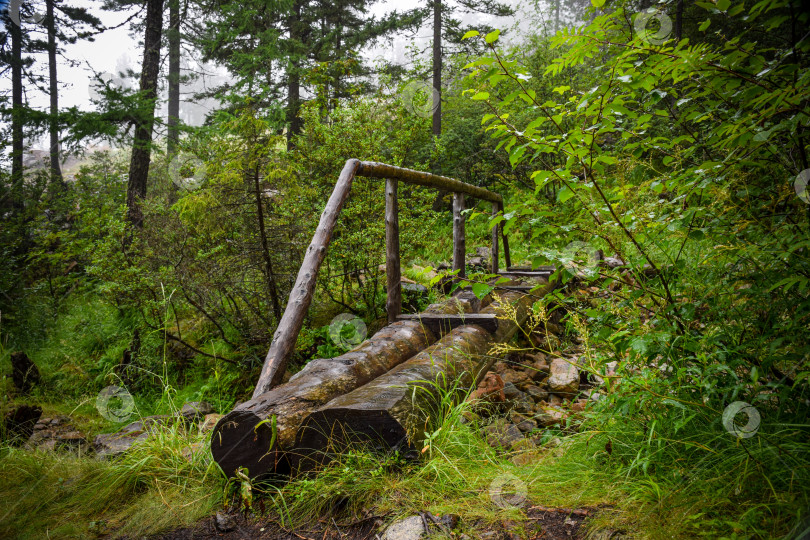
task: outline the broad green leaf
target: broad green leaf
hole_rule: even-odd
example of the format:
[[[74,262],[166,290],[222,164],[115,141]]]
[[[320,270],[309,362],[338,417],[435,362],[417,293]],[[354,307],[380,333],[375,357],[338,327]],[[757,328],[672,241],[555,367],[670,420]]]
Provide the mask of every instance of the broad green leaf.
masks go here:
[[[481,34],[480,33],[480,32],[476,30],[471,30],[467,32],[466,32],[462,38],[462,40],[465,40],[469,38],[475,37]]]
[[[498,40],[500,34],[500,30],[495,30],[485,35],[485,40],[487,44],[491,44]]]

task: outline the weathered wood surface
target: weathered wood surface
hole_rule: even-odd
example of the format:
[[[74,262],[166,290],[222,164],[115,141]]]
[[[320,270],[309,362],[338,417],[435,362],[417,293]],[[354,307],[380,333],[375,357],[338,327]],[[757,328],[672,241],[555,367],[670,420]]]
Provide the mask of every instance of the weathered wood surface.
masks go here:
[[[508,268],[512,266],[511,255],[507,236],[504,225],[500,227],[503,244],[504,258],[505,266]],[[502,200],[498,205],[500,212],[504,212],[504,206]]]
[[[491,235],[491,263],[490,270],[492,274],[497,274],[499,269],[499,231],[501,227],[500,222],[492,228]],[[496,202],[492,202],[492,214],[494,218],[498,215],[500,208],[500,204]]]
[[[465,202],[463,193],[453,193],[453,260],[452,267],[453,271],[458,271],[457,277],[465,277],[466,254],[465,227],[465,217],[461,214],[464,209]]]
[[[507,273],[518,273],[522,272],[531,273],[552,273],[556,271],[556,267],[552,265],[542,265],[535,268],[530,267],[526,266],[508,266],[506,272]]]
[[[394,179],[386,179],[385,192],[386,262],[387,293],[386,302],[386,307],[389,324],[395,321],[402,310],[401,278],[398,209],[398,181]]]
[[[286,368],[287,361],[295,345],[316,286],[318,272],[326,254],[326,250],[330,241],[340,212],[348,196],[353,180],[360,165],[359,160],[350,159],[346,163],[324,210],[312,241],[306,253],[283,315],[275,332],[253,395],[254,398],[271,389],[282,381]]]
[[[437,337],[419,323],[411,321],[400,321],[385,327],[350,352],[332,359],[317,359],[310,362],[288,382],[237,406],[217,423],[211,436],[211,451],[215,460],[230,477],[238,467],[246,467],[251,478],[273,473],[285,474],[290,469],[284,450],[291,448],[297,428],[311,410],[342,394],[350,392],[395,367],[436,341]],[[474,295],[463,293],[444,302],[429,306],[427,311],[445,313],[469,312],[481,304]],[[276,417],[276,439],[271,447],[273,435],[272,417]]]
[[[419,441],[424,428],[425,411],[429,411],[436,398],[427,381],[446,386],[457,382],[463,387],[472,387],[494,363],[495,358],[487,354],[493,344],[510,340],[528,316],[530,306],[537,299],[517,292],[507,292],[481,312],[484,314],[502,313],[501,304],[507,302],[514,307],[517,320],[497,319],[497,328],[491,333],[476,325],[466,325],[455,328],[436,343],[400,365],[356,390],[338,397],[308,415],[298,432],[292,464],[294,470],[307,470],[330,459],[330,455],[342,451],[353,443],[373,443],[392,449]],[[544,291],[550,290],[552,286],[545,284]]]
[[[502,203],[502,195],[450,178],[425,172],[411,170],[376,162],[362,161],[357,172],[358,176],[386,179],[397,179],[408,183],[431,187],[455,193],[462,193],[483,200]]]
[[[494,332],[497,328],[498,321],[495,314],[478,313],[461,315],[430,314],[424,313],[419,314],[406,314],[398,316],[398,320],[409,320],[418,322],[428,328],[434,335],[442,335],[460,326],[474,324],[480,326],[489,332]]]

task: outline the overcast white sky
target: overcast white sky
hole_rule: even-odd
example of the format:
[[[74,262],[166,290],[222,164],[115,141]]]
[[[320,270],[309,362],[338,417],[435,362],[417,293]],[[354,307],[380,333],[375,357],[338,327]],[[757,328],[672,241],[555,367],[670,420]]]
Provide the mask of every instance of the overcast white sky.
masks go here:
[[[96,37],[93,42],[83,41],[66,47],[66,56],[78,65],[72,66],[62,60],[59,66],[59,78],[63,85],[60,94],[60,107],[77,106],[87,111],[92,108],[91,98],[94,83],[93,72],[107,73],[106,78],[115,76],[128,67],[139,73],[143,52],[137,47],[139,38],[130,36],[128,24],[120,28],[108,31]],[[532,24],[532,19],[537,22],[535,10],[519,0],[506,0],[515,7],[524,11],[516,18],[497,18],[478,16],[478,20],[506,29],[519,21],[519,25],[525,29]],[[380,57],[388,61],[396,61],[404,57],[402,52],[413,41],[410,37],[396,36],[392,46],[378,47],[367,56]],[[111,27],[121,24],[133,12],[123,13],[108,12],[100,10],[100,2],[73,1],[74,5],[85,5],[101,19],[106,26]],[[372,14],[381,15],[394,9],[401,11],[420,4],[420,0],[386,0],[372,7]],[[181,115],[186,122],[195,125],[203,119],[207,108],[184,103],[181,109]],[[34,89],[27,94],[28,101],[32,106],[44,109],[48,107],[48,97]],[[426,45],[431,32],[429,27],[418,33],[418,39]],[[48,69],[44,55],[36,59],[41,69]],[[4,89],[10,89],[10,79],[5,76],[0,82]],[[33,22],[22,22],[29,28],[42,28]],[[207,66],[206,70],[215,73],[213,66]],[[219,74],[224,76],[225,72],[220,70]],[[215,83],[215,80],[209,80],[209,84]],[[134,85],[137,81],[128,81]],[[120,84],[126,82],[116,80]]]

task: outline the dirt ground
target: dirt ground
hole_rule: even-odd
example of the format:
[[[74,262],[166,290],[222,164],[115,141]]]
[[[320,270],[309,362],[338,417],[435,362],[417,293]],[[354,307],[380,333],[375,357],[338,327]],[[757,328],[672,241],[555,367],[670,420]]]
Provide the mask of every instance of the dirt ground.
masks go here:
[[[234,527],[226,532],[222,532],[222,520],[218,530],[214,516],[202,520],[193,527],[175,530],[153,537],[152,540],[189,540],[221,538],[225,539],[310,540],[374,540],[381,538],[384,528],[382,519],[373,517],[351,523],[343,523],[325,518],[318,522],[292,530],[286,529],[276,522],[265,518],[247,519],[241,514],[228,514],[226,528]],[[429,524],[431,533],[444,533],[446,537],[463,539],[502,540],[534,539],[553,540],[568,540],[585,538],[583,523],[593,511],[592,509],[564,509],[529,506],[523,509],[527,520],[521,522],[503,521],[495,526],[485,528],[467,525],[464,529],[468,530],[474,528],[476,532],[463,534],[435,524],[427,514],[424,521]]]

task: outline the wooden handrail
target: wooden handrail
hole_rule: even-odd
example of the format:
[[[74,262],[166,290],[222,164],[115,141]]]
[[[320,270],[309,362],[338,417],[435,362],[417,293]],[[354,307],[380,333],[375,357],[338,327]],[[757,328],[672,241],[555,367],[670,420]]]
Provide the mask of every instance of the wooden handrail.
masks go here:
[[[387,304],[389,322],[393,322],[401,312],[401,275],[399,249],[398,203],[397,199],[398,181],[454,192],[454,257],[453,266],[462,276],[464,271],[464,220],[462,214],[465,195],[491,202],[493,214],[503,210],[503,199],[500,194],[447,177],[381,163],[349,159],[342,170],[331,195],[322,214],[311,243],[307,250],[284,312],[274,335],[253,394],[254,399],[281,383],[287,363],[295,345],[313,296],[319,270],[322,264],[341,210],[349,194],[355,176],[386,179],[386,248]],[[508,268],[510,261],[508,246],[502,227],[496,226],[493,233],[492,261],[491,268],[494,274],[498,272],[498,233],[500,228],[504,243],[504,253]]]

